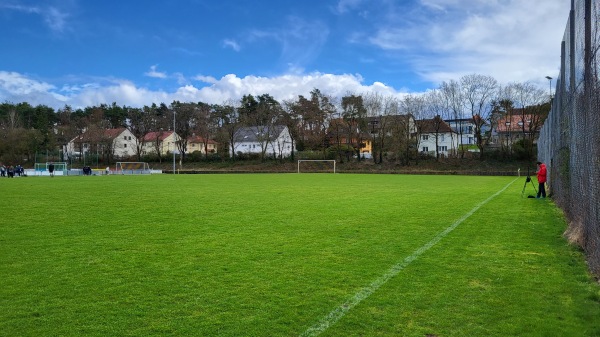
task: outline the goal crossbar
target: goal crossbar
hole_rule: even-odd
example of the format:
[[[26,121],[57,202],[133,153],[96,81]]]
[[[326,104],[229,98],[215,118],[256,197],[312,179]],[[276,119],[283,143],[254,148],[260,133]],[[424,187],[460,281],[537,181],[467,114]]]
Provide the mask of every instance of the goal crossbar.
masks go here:
[[[333,173],[336,173],[336,160],[298,160],[297,173],[301,173],[300,168],[301,163],[304,162],[326,162],[333,163]]]

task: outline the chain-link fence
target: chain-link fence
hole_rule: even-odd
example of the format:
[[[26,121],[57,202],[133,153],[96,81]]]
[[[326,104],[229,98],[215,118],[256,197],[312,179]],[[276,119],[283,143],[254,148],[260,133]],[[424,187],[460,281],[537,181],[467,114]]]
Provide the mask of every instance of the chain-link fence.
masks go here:
[[[556,92],[551,112],[542,129],[538,143],[538,158],[548,165],[550,191],[557,205],[563,209],[569,223],[567,234],[570,239],[580,245],[586,253],[590,268],[596,275],[600,275],[600,79],[598,75],[600,68],[600,0],[572,0],[570,13],[561,47],[561,69],[556,84]]]

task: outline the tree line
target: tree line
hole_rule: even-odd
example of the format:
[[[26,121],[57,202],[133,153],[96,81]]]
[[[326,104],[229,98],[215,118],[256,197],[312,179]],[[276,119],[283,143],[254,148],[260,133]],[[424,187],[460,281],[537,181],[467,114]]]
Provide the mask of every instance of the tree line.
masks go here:
[[[16,163],[34,161],[35,154],[62,149],[74,138],[92,130],[126,127],[140,140],[148,133],[175,129],[180,139],[177,143],[181,162],[187,161],[187,140],[194,136],[215,140],[219,145],[219,156],[223,158],[240,159],[235,146],[237,130],[245,126],[259,126],[270,128],[279,125],[288,126],[292,139],[292,148],[299,152],[321,158],[337,157],[342,160],[361,159],[360,150],[368,139],[372,144],[374,162],[395,161],[405,165],[419,158],[419,120],[445,121],[470,119],[479,154],[483,158],[491,141],[491,134],[485,126],[494,126],[502,116],[514,114],[528,115],[527,134],[533,137],[539,129],[550,108],[549,96],[544,90],[529,82],[500,85],[493,77],[473,74],[458,79],[444,82],[438,87],[422,94],[384,95],[374,92],[359,94],[349,92],[341,98],[328,95],[315,88],[306,96],[300,95],[294,100],[278,101],[267,93],[257,96],[245,95],[238,101],[232,100],[217,104],[172,101],[169,105],[163,103],[140,107],[119,106],[116,102],[76,109],[67,105],[57,110],[44,105],[33,106],[26,102],[18,103],[5,102],[0,105],[0,161]],[[461,146],[451,155],[463,158],[467,147]],[[143,154],[139,143],[136,160],[141,161]],[[463,128],[457,128],[457,138],[462,139]],[[157,153],[157,160],[162,161],[167,154]],[[211,156],[210,151],[203,151],[205,157]],[[511,152],[509,148],[500,147],[502,151]],[[269,155],[263,152],[260,157],[264,159]],[[291,160],[295,160],[293,150]]]

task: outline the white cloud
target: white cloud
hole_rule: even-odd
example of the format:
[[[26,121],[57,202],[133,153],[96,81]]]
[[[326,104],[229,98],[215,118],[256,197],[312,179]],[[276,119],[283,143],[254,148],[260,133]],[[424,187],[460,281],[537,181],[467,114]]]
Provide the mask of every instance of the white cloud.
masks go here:
[[[26,13],[35,14],[39,15],[48,26],[52,30],[59,33],[64,31],[67,23],[66,20],[69,16],[69,14],[55,7],[50,6],[46,7],[32,6],[17,5],[7,4],[0,4],[0,8]]]
[[[359,6],[363,1],[364,0],[339,0],[336,7],[335,6],[334,12],[338,13],[339,14],[343,14]]]
[[[296,99],[300,95],[308,96],[315,87],[325,94],[340,98],[349,92],[356,93],[376,92],[386,95],[403,95],[400,91],[379,82],[365,84],[359,74],[325,74],[319,73],[284,75],[273,77],[245,76],[241,78],[234,74],[228,74],[219,79],[208,76],[198,76],[194,78],[210,85],[205,86],[183,85],[170,92],[139,87],[130,81],[124,80],[113,80],[105,84],[91,83],[80,85],[65,84],[60,87],[63,94],[58,94],[54,85],[33,80],[21,74],[15,73],[0,72],[0,100],[15,103],[26,101],[33,105],[42,104],[58,108],[67,104],[75,108],[79,108],[115,102],[119,105],[139,107],[147,105],[164,103],[168,104],[175,100],[186,102],[205,102],[211,104],[220,104],[224,102],[237,101],[245,94],[259,95],[267,93],[279,101]]]
[[[468,1],[456,0],[421,0],[421,6],[413,8],[401,17],[389,16],[380,24],[375,25],[376,31],[367,41],[385,51],[392,57],[401,57],[411,64],[415,72],[421,74],[424,79],[436,83],[442,80],[457,79],[463,75],[471,73],[478,73],[493,76],[501,82],[533,80],[542,83],[546,75],[552,75],[558,72],[560,53],[560,44],[564,31],[570,3],[562,0],[530,1],[513,0],[503,1],[473,0]]]
[[[41,104],[56,107],[62,106],[67,97],[54,92],[55,86],[48,83],[29,78],[27,76],[14,72],[0,71],[0,101],[5,101],[17,103],[23,102],[27,102],[33,105],[37,105]]]
[[[279,27],[260,30],[256,29],[251,31],[246,39],[250,42],[269,40],[277,42],[281,49],[281,59],[282,63],[287,64],[289,68],[301,69],[307,64],[316,59],[320,54],[329,37],[329,28],[324,22],[318,21],[308,21],[302,18],[294,16],[290,16],[285,19],[285,24]]]
[[[167,73],[158,71],[155,69],[159,66],[157,65],[153,65],[150,67],[150,71],[149,71],[143,74],[148,77],[159,78],[163,79],[167,78]]]
[[[45,9],[43,13],[44,20],[46,23],[53,31],[62,32],[64,31],[66,24],[66,19],[70,16],[66,13],[62,12],[58,9],[54,7],[50,7]]]
[[[226,39],[224,40],[223,41],[223,46],[229,48],[233,49],[234,51],[238,52],[241,50],[241,46],[234,40],[230,39]]]
[[[212,84],[217,83],[217,79],[211,76],[198,75],[193,78],[193,79],[199,81],[206,83]]]
[[[56,88],[52,85],[47,83],[34,80],[27,77],[21,74],[13,72],[0,71],[0,89],[5,92],[12,95],[27,95],[36,92],[46,92]]]

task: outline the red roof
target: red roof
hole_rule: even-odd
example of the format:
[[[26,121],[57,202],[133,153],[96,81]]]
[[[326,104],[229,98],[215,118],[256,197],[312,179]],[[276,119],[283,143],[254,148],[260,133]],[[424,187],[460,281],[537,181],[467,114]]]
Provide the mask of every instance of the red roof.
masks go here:
[[[511,132],[527,130],[529,129],[529,124],[533,119],[531,115],[527,114],[523,115],[519,114],[514,114],[510,116],[505,116],[497,120],[496,132]],[[525,126],[525,128],[522,127]]]
[[[216,144],[216,142],[215,141],[210,139],[206,141],[205,141],[203,137],[197,136],[192,136],[188,138],[188,143],[200,143],[205,144],[203,143],[210,144]]]
[[[163,141],[173,133],[173,131],[159,131],[155,132],[150,132],[143,136],[143,142],[148,142],[157,140],[162,141]]]
[[[92,130],[89,130],[78,136],[73,139],[74,142],[102,141],[110,140],[114,140],[127,129],[123,127],[124,128],[109,129],[105,129],[100,131],[96,129]]]
[[[104,131],[104,135],[106,138],[113,139],[117,137],[127,129],[125,128],[118,128],[116,129],[105,129]]]

